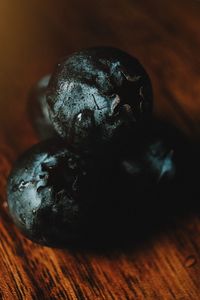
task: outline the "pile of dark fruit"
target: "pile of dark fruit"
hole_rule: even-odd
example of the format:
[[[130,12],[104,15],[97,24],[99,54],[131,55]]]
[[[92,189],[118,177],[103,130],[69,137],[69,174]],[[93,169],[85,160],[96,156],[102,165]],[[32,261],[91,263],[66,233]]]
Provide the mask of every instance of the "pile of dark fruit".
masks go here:
[[[173,181],[176,171],[174,160],[175,154],[170,138],[162,138],[162,128],[158,128],[152,117],[153,97],[151,83],[147,73],[137,59],[118,49],[107,47],[97,47],[75,53],[59,63],[51,76],[47,76],[40,80],[30,94],[28,108],[32,122],[40,137],[45,140],[34,146],[18,159],[10,175],[8,182],[8,201],[10,213],[17,226],[31,239],[41,244],[53,246],[61,246],[89,238],[98,237],[115,232],[116,236],[124,233],[119,230],[122,226],[121,222],[130,218],[130,209],[135,210],[139,215],[138,204],[144,197],[148,198],[145,205],[142,209],[148,215],[148,202],[152,201],[150,196],[161,186],[167,186],[169,182]]]

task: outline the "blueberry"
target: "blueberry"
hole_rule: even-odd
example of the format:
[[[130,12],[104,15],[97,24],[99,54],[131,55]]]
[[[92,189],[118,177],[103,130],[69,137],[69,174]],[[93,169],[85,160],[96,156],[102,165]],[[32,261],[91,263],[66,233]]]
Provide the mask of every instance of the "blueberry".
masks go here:
[[[136,128],[130,128],[123,137],[113,140],[112,147],[115,154],[124,178],[124,181],[129,179],[134,183],[139,183],[139,187],[150,186],[155,186],[162,182],[172,181],[175,178],[177,170],[177,153],[181,153],[177,146],[179,134],[177,133],[173,139],[173,135],[176,131],[166,124],[157,120],[152,118],[149,122]],[[135,136],[131,140],[130,136]]]
[[[126,153],[120,158],[120,167],[122,171],[124,179],[127,180],[127,177],[131,177],[128,179],[134,184],[139,183],[140,187],[150,186],[156,185],[163,181],[171,181],[175,176],[176,171],[176,167],[174,159],[174,150],[172,146],[170,148],[163,139],[156,138],[148,144],[142,144],[138,149],[134,148],[132,152]]]
[[[54,127],[61,137],[67,140],[73,148],[89,151],[95,147],[109,141],[117,133],[119,128],[129,126],[133,126],[138,122],[146,120],[151,115],[152,109],[152,89],[150,80],[146,72],[137,59],[118,49],[107,47],[97,47],[77,52],[62,61],[57,66],[51,78],[47,91],[47,101],[50,118]]]
[[[92,186],[94,182],[93,178],[99,180],[98,175],[94,176],[93,172],[94,168],[92,159],[87,158],[83,158],[78,155],[67,150],[63,142],[56,139],[57,140],[48,140],[32,147],[17,161],[9,177],[8,184],[8,203],[11,216],[18,227],[31,239],[39,243],[52,246],[58,246],[70,241],[72,242],[78,239],[82,232],[87,221],[87,211],[91,200]],[[95,173],[97,168],[95,166]]]
[[[47,139],[56,136],[57,134],[53,127],[49,118],[49,114],[48,109],[46,103],[46,90],[50,79],[50,75],[47,75],[37,82],[37,83],[31,90],[28,99],[28,114],[32,123],[34,128],[38,134],[38,136],[42,139]]]

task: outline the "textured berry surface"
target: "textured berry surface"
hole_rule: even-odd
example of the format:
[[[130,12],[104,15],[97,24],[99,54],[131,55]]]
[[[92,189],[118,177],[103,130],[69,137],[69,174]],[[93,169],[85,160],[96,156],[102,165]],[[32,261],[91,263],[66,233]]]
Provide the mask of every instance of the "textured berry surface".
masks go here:
[[[123,173],[122,178],[125,176],[124,181],[129,177],[133,184],[139,182],[141,187],[147,185],[156,185],[163,181],[170,181],[176,177],[177,155],[179,156],[181,152],[177,145],[181,143],[181,138],[180,134],[176,133],[176,130],[165,124],[152,119],[152,120],[143,126],[129,132],[121,138],[113,143],[113,146],[116,150],[116,157],[118,157],[120,166]],[[130,140],[130,136],[134,136],[134,138]]]
[[[89,202],[89,196],[90,192],[89,188],[92,181],[88,176],[93,166],[87,159],[82,159],[79,155],[73,154],[67,150],[60,140],[49,140],[32,147],[17,162],[9,178],[8,185],[8,202],[11,215],[15,222],[28,237],[40,243],[50,245],[57,245],[76,239],[81,230],[83,219],[86,214],[87,206]]]
[[[137,59],[120,50],[109,47],[97,47],[75,53],[62,61],[57,67],[51,78],[47,91],[47,101],[51,120],[58,133],[69,142],[72,147],[80,149],[91,150],[94,146],[110,140],[117,132],[117,129],[124,125],[133,125],[137,122],[145,119],[152,113],[152,91],[150,79],[142,66]]]

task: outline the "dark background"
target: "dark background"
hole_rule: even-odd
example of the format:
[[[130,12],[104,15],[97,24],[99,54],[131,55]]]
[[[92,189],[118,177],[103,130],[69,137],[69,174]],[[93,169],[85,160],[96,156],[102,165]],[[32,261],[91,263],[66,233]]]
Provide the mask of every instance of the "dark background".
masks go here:
[[[112,45],[129,52],[139,59],[151,77],[155,96],[154,113],[162,119],[174,124],[184,132],[189,140],[199,142],[200,120],[200,2],[193,0],[104,0],[98,1],[90,0],[44,1],[32,0],[1,0],[0,5],[0,198],[1,202],[0,245],[0,299],[131,299],[198,300],[200,293],[200,269],[199,265],[200,255],[200,223],[198,213],[190,214],[171,230],[167,229],[158,237],[149,241],[145,241],[142,247],[133,251],[117,251],[113,254],[108,251],[101,255],[85,252],[50,249],[36,245],[25,239],[12,224],[7,214],[5,189],[7,176],[14,161],[20,153],[37,141],[26,114],[26,99],[31,86],[45,74],[51,72],[59,58],[79,49],[97,45]]]

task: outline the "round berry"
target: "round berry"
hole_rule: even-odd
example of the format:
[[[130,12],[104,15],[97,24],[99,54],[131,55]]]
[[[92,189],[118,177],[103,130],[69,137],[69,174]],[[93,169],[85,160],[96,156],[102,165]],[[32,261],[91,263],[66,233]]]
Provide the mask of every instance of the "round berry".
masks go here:
[[[134,126],[135,123],[145,120],[151,115],[153,97],[151,83],[149,77],[144,69],[137,59],[118,49],[110,47],[97,47],[81,51],[73,54],[59,63],[51,78],[47,91],[47,101],[50,118],[55,129],[73,148],[89,151],[96,146],[110,141],[113,136],[117,133],[119,128],[129,126]]]
[[[28,99],[27,110],[28,108],[28,114],[32,123],[34,128],[38,134],[38,136],[42,139],[46,139],[51,138],[56,136],[57,134],[52,125],[49,117],[49,113],[48,108],[46,102],[46,90],[50,79],[50,75],[46,75],[36,83],[36,84],[31,90]]]
[[[96,178],[93,174],[90,178],[90,173],[93,168],[93,163],[91,159],[83,158],[78,155],[68,151],[62,141],[56,140],[48,140],[34,146],[25,153],[16,163],[9,177],[8,184],[8,203],[11,216],[18,227],[31,239],[39,243],[47,245],[60,245],[69,241],[73,241],[79,238],[87,220],[87,212],[90,201],[90,185],[94,182],[91,177]]]

